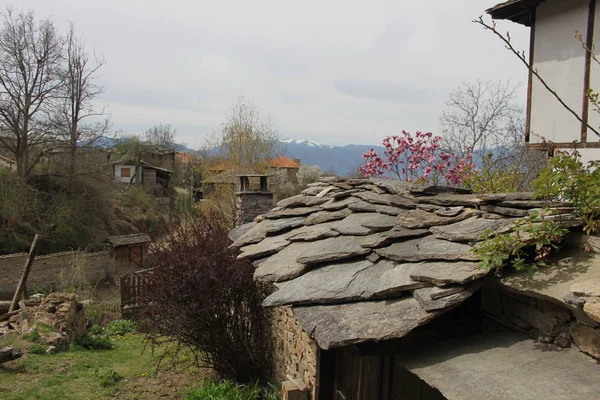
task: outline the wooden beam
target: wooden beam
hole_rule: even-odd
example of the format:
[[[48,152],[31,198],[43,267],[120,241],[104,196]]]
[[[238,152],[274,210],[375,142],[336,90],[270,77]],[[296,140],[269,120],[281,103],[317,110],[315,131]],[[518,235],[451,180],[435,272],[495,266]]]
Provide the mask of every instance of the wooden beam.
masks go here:
[[[533,78],[533,73],[531,67],[528,71],[528,81],[527,94],[526,115],[525,138],[525,143],[529,143],[530,139],[531,125],[532,94]],[[529,65],[533,67],[534,65],[534,54],[535,32],[535,24],[536,8],[532,8],[530,11],[531,29],[530,27],[529,61]]]
[[[580,142],[587,142],[587,136],[589,112],[589,103],[588,92],[590,88],[591,66],[592,59],[590,51],[585,50],[584,78],[583,87],[582,114],[582,119],[586,122],[581,125]],[[586,43],[587,49],[593,49],[595,18],[596,0],[590,0],[589,5],[586,39]]]
[[[35,257],[37,249],[38,241],[40,237],[38,234],[35,234],[34,238],[31,244],[28,256],[19,282],[16,290],[13,297],[11,305],[9,309],[9,313],[14,311],[19,301],[21,296],[27,279],[30,272],[32,263]]]
[[[582,142],[557,143],[551,142],[553,143],[526,143],[526,148],[530,150],[537,150],[560,149],[600,149],[600,142],[590,142],[580,143]]]

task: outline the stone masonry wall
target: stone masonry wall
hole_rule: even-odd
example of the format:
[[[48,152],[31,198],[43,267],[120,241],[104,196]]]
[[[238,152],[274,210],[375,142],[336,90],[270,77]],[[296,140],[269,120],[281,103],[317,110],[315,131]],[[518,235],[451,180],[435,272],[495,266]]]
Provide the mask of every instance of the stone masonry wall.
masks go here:
[[[291,377],[295,381],[305,385],[309,392],[309,399],[315,399],[316,391],[315,389],[317,377],[317,364],[318,348],[316,343],[307,333],[303,331],[296,320],[290,307],[277,307],[270,310],[271,314],[274,366],[273,365],[274,377],[279,382],[287,380]]]
[[[28,291],[39,289],[47,290],[59,287],[64,285],[68,286],[85,280],[91,284],[107,276],[115,274],[114,263],[110,250],[92,253],[75,252],[67,252],[38,256],[34,260],[27,282]],[[25,253],[0,256],[0,291],[5,292],[14,292],[18,283],[27,257]]]
[[[247,192],[238,194],[237,198],[238,216],[238,222],[241,224],[252,222],[257,216],[268,213],[273,207],[273,193],[264,192],[256,193]]]
[[[600,360],[600,325],[585,314],[580,308],[574,307],[567,308],[545,300],[521,295],[500,289],[484,288],[482,290],[482,308],[487,319],[516,331],[524,332],[534,339],[546,343],[551,343],[564,348],[574,346],[583,352],[595,358]]]

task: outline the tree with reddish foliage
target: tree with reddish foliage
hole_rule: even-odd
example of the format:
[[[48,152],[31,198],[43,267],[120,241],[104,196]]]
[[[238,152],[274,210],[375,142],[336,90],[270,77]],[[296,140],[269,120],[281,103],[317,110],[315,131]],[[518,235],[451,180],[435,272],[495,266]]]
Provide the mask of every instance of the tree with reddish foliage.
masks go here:
[[[268,357],[269,351],[266,314],[262,307],[262,288],[253,279],[254,268],[249,262],[236,260],[239,250],[229,248],[231,243],[226,231],[214,217],[201,215],[185,224],[172,224],[168,236],[154,246],[147,293],[142,302],[140,322],[151,343],[169,347],[170,355],[184,350],[192,352],[198,365],[212,368],[223,378],[245,383],[261,381],[268,377],[269,367]]]
[[[379,156],[373,148],[363,155],[366,163],[360,167],[360,173],[364,176],[385,176],[390,173],[394,175],[401,180],[412,182],[437,184],[443,182],[449,185],[460,185],[464,179],[473,169],[472,156],[470,152],[463,157],[442,151],[441,146],[442,138],[431,133],[424,133],[417,131],[414,135],[404,130],[401,135],[388,136],[383,139],[384,157]]]

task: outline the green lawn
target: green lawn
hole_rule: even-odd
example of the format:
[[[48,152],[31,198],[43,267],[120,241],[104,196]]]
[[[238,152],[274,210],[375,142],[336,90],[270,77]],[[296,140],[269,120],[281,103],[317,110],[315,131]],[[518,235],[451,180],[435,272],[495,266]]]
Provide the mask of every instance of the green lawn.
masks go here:
[[[27,353],[20,359],[0,367],[0,398],[8,400],[27,399],[78,399],[152,399],[156,398],[167,399],[181,398],[185,388],[199,383],[203,375],[201,371],[169,372],[156,373],[152,363],[152,356],[149,348],[145,349],[141,335],[133,333],[123,336],[113,337],[114,350],[85,350],[72,348],[68,351],[56,354],[40,355]],[[0,342],[0,346],[9,344],[11,338],[5,338]],[[116,376],[121,378],[110,379]]]

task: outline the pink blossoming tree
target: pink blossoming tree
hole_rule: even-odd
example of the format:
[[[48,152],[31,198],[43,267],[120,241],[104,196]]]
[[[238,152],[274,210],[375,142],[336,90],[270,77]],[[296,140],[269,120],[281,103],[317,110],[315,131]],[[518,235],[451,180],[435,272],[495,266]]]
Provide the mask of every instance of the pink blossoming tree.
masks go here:
[[[442,139],[440,136],[433,136],[432,132],[426,133],[417,131],[414,135],[404,130],[401,135],[388,136],[382,140],[385,150],[382,158],[373,148],[364,154],[365,164],[360,167],[360,173],[366,177],[378,177],[385,176],[390,173],[397,176],[401,180],[412,182],[439,184],[444,183],[451,186],[460,185],[474,168],[471,150],[463,157],[445,152],[440,148]]]

